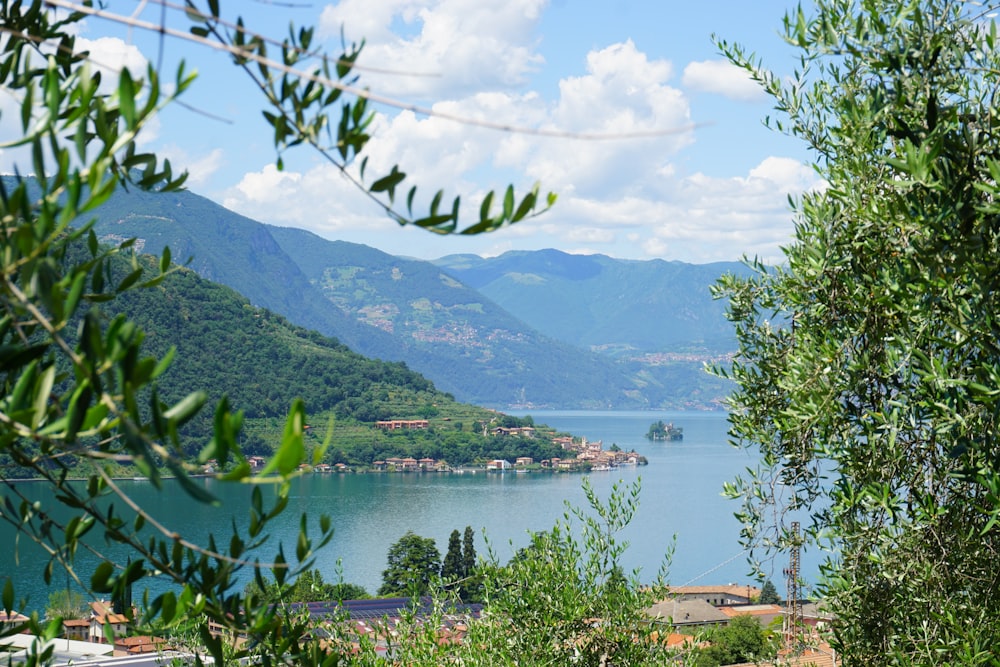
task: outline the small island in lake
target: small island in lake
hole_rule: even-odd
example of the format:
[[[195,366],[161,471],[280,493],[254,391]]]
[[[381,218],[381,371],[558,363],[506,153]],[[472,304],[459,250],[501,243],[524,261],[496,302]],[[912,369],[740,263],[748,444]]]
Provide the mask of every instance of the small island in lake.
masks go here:
[[[683,428],[674,426],[672,422],[665,423],[661,420],[651,424],[646,435],[647,439],[655,441],[669,440],[674,441],[683,439]]]

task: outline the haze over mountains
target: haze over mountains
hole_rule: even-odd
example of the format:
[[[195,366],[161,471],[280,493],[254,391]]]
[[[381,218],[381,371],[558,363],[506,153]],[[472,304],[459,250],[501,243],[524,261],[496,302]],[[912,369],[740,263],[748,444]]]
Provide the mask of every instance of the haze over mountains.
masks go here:
[[[232,287],[254,303],[339,340],[364,356],[403,362],[461,401],[498,408],[533,407],[573,409],[715,408],[728,387],[703,371],[704,360],[723,358],[736,347],[722,304],[712,300],[708,288],[723,272],[745,270],[739,263],[700,265],[658,261],[645,262],[566,254],[555,250],[509,253],[493,259],[459,254],[431,262],[392,256],[364,245],[327,240],[303,230],[269,226],[234,213],[192,192],[157,194],[119,191],[98,213],[97,234],[108,241],[136,237],[139,250],[156,253],[169,244],[174,257],[204,277]]]

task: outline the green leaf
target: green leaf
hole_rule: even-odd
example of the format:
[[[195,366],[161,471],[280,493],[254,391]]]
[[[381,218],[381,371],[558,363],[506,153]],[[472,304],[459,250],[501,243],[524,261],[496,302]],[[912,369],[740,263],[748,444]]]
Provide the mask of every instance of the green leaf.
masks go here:
[[[128,127],[133,129],[136,125],[135,95],[136,97],[135,86],[128,68],[122,68],[119,77],[119,85],[118,89],[119,103],[119,110]]]
[[[113,590],[114,576],[115,569],[111,562],[103,561],[96,568],[91,578],[91,589],[97,593],[108,593]]]
[[[197,414],[207,400],[207,395],[201,391],[196,391],[191,393],[164,413],[165,418],[179,426],[185,423]]]
[[[49,366],[42,372],[37,384],[34,408],[32,419],[32,428],[37,429],[42,422],[46,419],[56,372],[55,366]]]
[[[291,475],[302,462],[304,457],[304,437],[305,413],[304,404],[301,399],[295,399],[288,414],[281,443],[275,453],[262,471],[262,474],[269,474],[275,472],[283,476]]]

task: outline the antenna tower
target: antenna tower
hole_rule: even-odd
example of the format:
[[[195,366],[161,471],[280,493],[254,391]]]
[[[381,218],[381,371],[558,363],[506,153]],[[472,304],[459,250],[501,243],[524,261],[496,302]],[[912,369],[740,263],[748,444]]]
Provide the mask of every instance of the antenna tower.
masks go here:
[[[797,521],[792,521],[791,526],[792,540],[789,567],[784,570],[786,578],[787,593],[786,598],[785,633],[786,642],[792,644],[801,627],[802,618],[801,594],[799,585],[800,577],[800,540],[799,533],[801,524]]]

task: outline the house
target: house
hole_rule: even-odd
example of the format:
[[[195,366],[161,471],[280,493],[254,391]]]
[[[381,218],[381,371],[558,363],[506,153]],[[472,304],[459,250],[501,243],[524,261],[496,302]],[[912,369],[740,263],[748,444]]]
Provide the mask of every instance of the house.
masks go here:
[[[502,471],[510,469],[512,466],[510,462],[504,459],[496,459],[487,463],[486,470],[498,470]]]
[[[722,606],[743,605],[750,604],[759,598],[761,591],[757,587],[749,585],[725,584],[726,585],[703,586],[670,586],[670,592],[676,599],[683,600],[700,599],[718,607]]]
[[[266,458],[259,456],[252,456],[247,459],[247,462],[251,468],[251,470],[255,472],[260,470],[264,467],[266,463]]]
[[[113,655],[117,656],[132,655],[138,655],[159,652],[166,649],[166,640],[160,637],[146,636],[132,636],[130,637],[116,637],[114,643],[114,651]]]
[[[429,428],[429,420],[381,420],[376,422],[376,427],[381,429],[390,431],[395,430],[420,430]]]
[[[532,457],[525,456],[515,458],[515,467],[524,467],[528,466],[533,465],[534,461]]]
[[[694,598],[690,599],[668,598],[647,609],[646,613],[656,622],[667,623],[677,628],[707,626],[726,625],[729,621],[729,617],[713,605],[701,599]]]
[[[821,630],[828,628],[834,619],[833,614],[827,611],[823,602],[804,602],[801,606],[801,619],[804,624]]]
[[[0,631],[6,631],[12,627],[19,626],[28,621],[28,617],[15,611],[8,611],[0,609]]]
[[[88,619],[68,619],[63,621],[64,638],[69,640],[88,641],[91,621]]]
[[[114,613],[111,604],[105,601],[96,601],[91,603],[91,616],[89,623],[88,641],[99,643],[110,643],[109,638],[106,634],[106,628],[110,627],[115,637],[124,636],[128,628],[128,618],[123,614]]]
[[[436,460],[425,456],[424,458],[419,459],[418,464],[420,469],[425,470],[430,470],[435,469],[436,465]]]
[[[748,615],[753,617],[763,627],[769,626],[775,619],[783,617],[785,609],[781,605],[771,604],[752,604],[748,605],[742,605],[722,606],[717,609],[730,618],[742,615]]]
[[[568,436],[560,436],[552,439],[553,444],[560,445],[562,449],[566,450],[568,449],[572,449],[574,444],[573,438]]]

